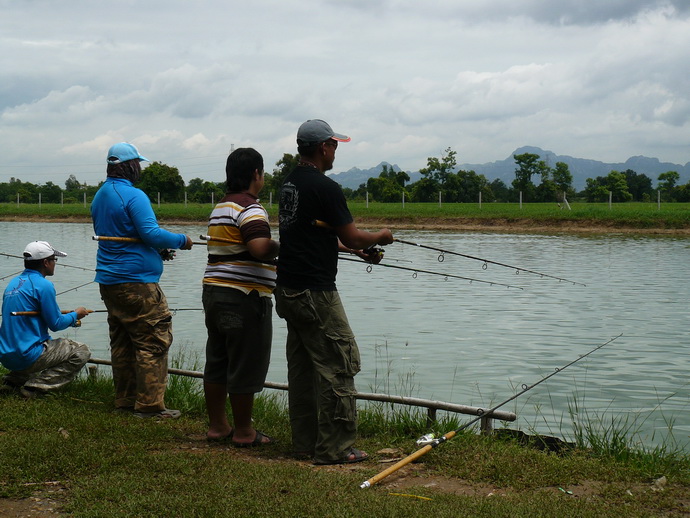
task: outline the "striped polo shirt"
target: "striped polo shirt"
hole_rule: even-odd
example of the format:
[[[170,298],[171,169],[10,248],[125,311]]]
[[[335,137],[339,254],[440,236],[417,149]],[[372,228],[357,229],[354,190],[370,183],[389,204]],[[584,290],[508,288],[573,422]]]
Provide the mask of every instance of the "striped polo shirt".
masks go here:
[[[255,238],[271,238],[267,211],[260,205],[258,198],[248,193],[228,193],[214,208],[209,219],[208,234],[211,239],[208,243],[208,261],[203,280],[203,284],[238,289],[246,293],[256,290],[261,296],[270,296],[275,286],[276,268],[275,261],[265,262],[257,260],[249,253],[246,243]],[[222,241],[212,241],[215,237]]]

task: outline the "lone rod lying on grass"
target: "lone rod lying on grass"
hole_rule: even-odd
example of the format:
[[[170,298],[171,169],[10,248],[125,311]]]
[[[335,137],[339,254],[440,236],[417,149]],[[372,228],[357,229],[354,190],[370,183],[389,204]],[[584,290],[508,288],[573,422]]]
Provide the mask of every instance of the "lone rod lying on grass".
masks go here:
[[[482,413],[476,418],[457,429],[449,432],[437,439],[433,439],[430,443],[396,463],[392,466],[364,482],[360,486],[360,488],[368,488],[372,486],[401,468],[419,458],[438,446],[451,439],[458,433],[480,420],[484,416],[493,412],[557,374],[603,347],[611,343],[622,335],[622,333],[617,336],[610,339],[594,348],[585,354],[559,368],[555,368],[553,372],[531,385],[522,384],[522,390],[513,396],[490,409]]]

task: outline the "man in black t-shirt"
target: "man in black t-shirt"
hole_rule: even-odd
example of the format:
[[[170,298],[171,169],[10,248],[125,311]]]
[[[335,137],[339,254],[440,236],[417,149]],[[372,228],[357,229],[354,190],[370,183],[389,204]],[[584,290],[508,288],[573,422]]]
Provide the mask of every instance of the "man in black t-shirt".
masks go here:
[[[327,123],[321,120],[309,120],[301,125],[296,136],[300,158],[298,165],[286,178],[280,192],[279,228],[281,249],[278,261],[276,297],[276,312],[287,322],[288,332],[286,351],[288,364],[289,408],[294,453],[299,457],[312,457],[314,464],[336,464],[358,462],[368,458],[366,453],[353,447],[356,436],[356,405],[354,377],[361,367],[358,348],[336,289],[338,251],[352,252],[366,260],[376,260],[363,251],[371,246],[393,243],[393,236],[388,228],[372,233],[358,229],[354,223],[340,186],[323,174],[332,168],[338,143],[351,141],[349,137],[335,133]]]

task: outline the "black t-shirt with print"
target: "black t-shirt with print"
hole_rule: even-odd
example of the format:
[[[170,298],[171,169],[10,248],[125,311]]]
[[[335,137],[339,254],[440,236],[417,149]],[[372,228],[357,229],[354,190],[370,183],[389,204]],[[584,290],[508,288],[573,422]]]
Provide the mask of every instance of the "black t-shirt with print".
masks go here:
[[[336,235],[332,229],[320,227],[313,224],[317,219],[332,227],[350,224],[353,220],[340,186],[315,168],[307,166],[300,165],[289,174],[281,187],[279,199],[279,216],[280,250],[278,261],[277,284],[294,289],[307,289],[327,291],[336,289],[335,281],[337,272],[338,248]]]

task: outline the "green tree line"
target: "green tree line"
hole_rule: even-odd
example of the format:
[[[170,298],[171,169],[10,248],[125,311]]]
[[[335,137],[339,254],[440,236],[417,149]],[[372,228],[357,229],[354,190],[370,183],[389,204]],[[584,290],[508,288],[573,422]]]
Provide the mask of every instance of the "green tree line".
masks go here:
[[[608,201],[609,197],[615,202],[656,200],[656,191],[652,185],[652,178],[629,169],[623,172],[611,170],[607,176],[586,179],[586,187],[578,193],[572,186],[573,178],[566,163],[558,162],[552,168],[537,154],[527,153],[515,155],[515,176],[510,186],[498,178],[490,182],[483,174],[457,168],[456,152],[449,147],[438,157],[429,157],[418,181],[410,183],[410,174],[384,165],[378,177],[370,178],[356,189],[344,188],[344,192],[349,199],[385,202],[432,202],[440,199],[448,203],[473,203],[480,199],[485,202],[517,202],[521,195],[524,202],[562,202],[564,196],[571,200],[584,200],[590,202]],[[224,182],[210,182],[196,177],[186,184],[177,168],[154,161],[142,171],[142,177],[137,186],[147,193],[152,202],[177,202],[188,201],[194,203],[208,203],[222,198],[226,190]],[[74,175],[70,175],[63,188],[50,181],[38,185],[12,178],[8,182],[0,183],[0,202],[20,201],[26,203],[76,203],[92,199],[101,184],[94,186],[79,182]],[[675,171],[668,171],[657,176],[657,188],[664,201],[690,202],[690,184],[678,185],[681,176]],[[268,197],[270,192],[276,194],[285,178],[298,162],[298,156],[286,153],[276,163],[272,172],[267,172],[263,196]]]

